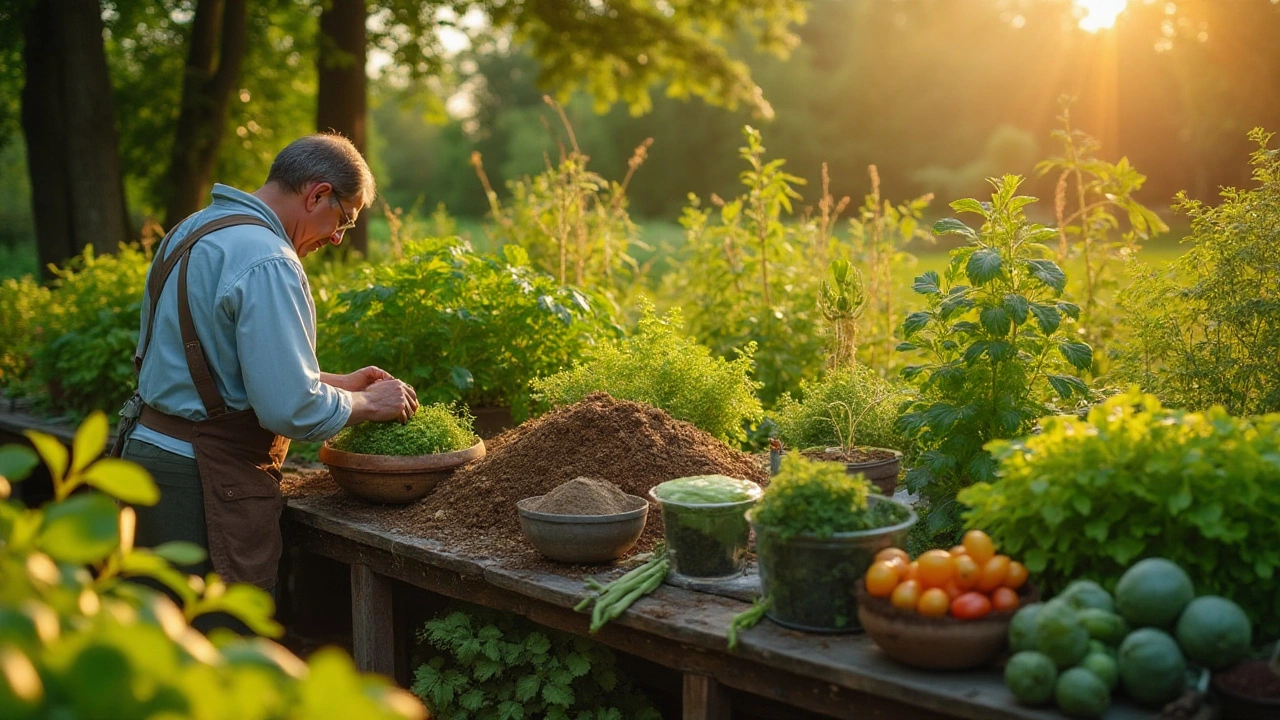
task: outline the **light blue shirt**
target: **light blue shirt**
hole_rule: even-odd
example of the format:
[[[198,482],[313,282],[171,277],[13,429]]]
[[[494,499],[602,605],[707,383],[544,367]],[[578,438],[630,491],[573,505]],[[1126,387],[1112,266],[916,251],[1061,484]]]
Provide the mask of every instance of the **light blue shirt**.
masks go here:
[[[322,383],[316,353],[315,309],[305,272],[280,220],[266,204],[252,195],[219,183],[212,190],[213,203],[179,227],[168,248],[176,247],[185,235],[205,222],[234,214],[251,214],[269,222],[271,229],[250,225],[235,226],[209,233],[192,247],[188,275],[188,292],[193,321],[215,381],[229,412],[252,407],[265,429],[296,440],[321,441],[334,435],[346,424],[351,412],[351,393]],[[177,290],[179,265],[168,278],[155,311],[154,338],[147,351],[138,381],[142,400],[158,411],[199,422],[208,416],[193,383],[184,354],[178,322]],[[186,457],[195,457],[191,444],[138,424],[132,437]],[[145,342],[148,312],[145,300],[138,348]]]

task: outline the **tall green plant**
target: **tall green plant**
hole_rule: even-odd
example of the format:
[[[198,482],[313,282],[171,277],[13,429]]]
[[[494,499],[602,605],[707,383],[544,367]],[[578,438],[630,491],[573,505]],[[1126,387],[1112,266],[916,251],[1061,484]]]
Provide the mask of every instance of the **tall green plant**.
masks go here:
[[[856,363],[857,341],[857,321],[861,316],[867,302],[861,273],[847,260],[838,259],[831,262],[830,277],[822,280],[818,300],[819,310],[831,327],[833,339],[830,361],[832,368],[849,367]]]
[[[1257,187],[1247,190],[1223,189],[1221,204],[1213,208],[1179,194],[1177,209],[1191,217],[1192,232],[1184,241],[1192,245],[1171,271],[1138,270],[1131,286],[1120,294],[1121,316],[1129,339],[1117,349],[1117,378],[1138,383],[1172,405],[1202,410],[1218,403],[1235,415],[1280,411],[1280,251],[1280,150],[1269,149],[1272,134],[1256,128],[1248,136],[1258,146],[1250,158]]]
[[[916,278],[913,288],[927,299],[927,308],[912,313],[903,321],[901,351],[915,353],[924,362],[903,368],[903,377],[917,385],[920,395],[906,404],[898,427],[923,450],[918,462],[906,475],[906,485],[929,503],[928,528],[944,543],[960,525],[956,491],[975,482],[993,479],[995,462],[983,446],[992,439],[1014,437],[1032,429],[1035,420],[1056,408],[1058,401],[1074,402],[1087,398],[1090,390],[1074,373],[1091,367],[1093,350],[1067,330],[1079,316],[1079,307],[1061,298],[1068,280],[1044,242],[1057,236],[1055,229],[1028,222],[1023,209],[1036,198],[1016,194],[1022,178],[1010,175],[990,180],[995,190],[989,203],[966,198],[950,204],[955,211],[980,215],[983,224],[977,231],[957,219],[942,219],[933,226],[936,234],[958,234],[970,242],[953,251],[944,278],[931,270]]]
[[[668,277],[668,294],[684,304],[694,336],[724,357],[752,342],[757,343],[756,377],[763,385],[761,396],[770,405],[785,391],[797,389],[801,379],[820,374],[824,358],[822,320],[816,302],[827,259],[838,255],[813,223],[792,223],[793,201],[801,197],[795,188],[805,181],[783,171],[785,159],[766,160],[761,132],[749,126],[744,129],[746,143],[738,152],[748,168],[741,173],[744,193],[727,201],[713,195],[714,212],[693,195],[680,220],[686,231],[687,255]]]
[[[1115,289],[1119,281],[1115,270],[1118,263],[1133,259],[1144,241],[1168,231],[1168,226],[1152,211],[1134,197],[1147,178],[1131,166],[1126,157],[1113,164],[1098,158],[1095,153],[1102,146],[1096,139],[1071,125],[1070,98],[1064,98],[1058,119],[1062,126],[1051,134],[1063,147],[1063,154],[1040,162],[1035,168],[1041,176],[1057,172],[1054,207],[1058,231],[1057,259],[1060,264],[1076,258],[1082,261],[1084,275],[1081,287],[1083,298],[1080,326],[1087,342],[1099,350],[1109,347],[1115,338],[1118,315],[1101,306],[1106,294]],[[1095,356],[1095,369],[1105,373],[1106,352],[1097,352]]]
[[[307,663],[265,638],[244,639],[227,632],[207,638],[189,625],[192,620],[209,613],[228,613],[264,635],[280,636],[270,595],[254,586],[224,583],[218,576],[188,577],[173,567],[201,562],[204,550],[188,543],[172,542],[148,549],[134,547],[135,505],[154,505],[160,493],[146,470],[129,461],[100,457],[108,435],[107,416],[96,411],[76,431],[71,452],[51,436],[29,430],[26,434],[36,451],[13,444],[0,448],[0,717],[16,720],[31,718],[190,717],[262,720],[337,717],[424,719],[422,705],[384,678],[358,674],[350,658],[337,649],[320,650]],[[26,508],[9,499],[12,482],[22,481],[43,460],[52,478],[55,500],[39,508]],[[146,578],[170,589],[181,603],[131,580]]]

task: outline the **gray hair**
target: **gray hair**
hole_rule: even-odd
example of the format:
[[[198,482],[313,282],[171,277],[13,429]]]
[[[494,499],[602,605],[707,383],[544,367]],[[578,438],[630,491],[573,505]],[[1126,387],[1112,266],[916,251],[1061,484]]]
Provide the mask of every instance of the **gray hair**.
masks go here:
[[[376,194],[375,182],[366,162],[351,141],[338,133],[319,133],[302,137],[292,142],[275,157],[266,182],[276,184],[294,193],[302,193],[308,184],[315,182],[327,182],[331,184],[335,195],[339,198],[357,203],[361,207],[368,208]]]

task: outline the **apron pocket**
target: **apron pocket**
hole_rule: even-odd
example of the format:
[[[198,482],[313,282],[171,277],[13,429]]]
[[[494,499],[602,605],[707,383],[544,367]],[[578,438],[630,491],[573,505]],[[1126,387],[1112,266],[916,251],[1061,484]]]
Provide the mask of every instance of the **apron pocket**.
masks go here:
[[[224,478],[214,483],[210,494],[216,498],[206,510],[211,553],[216,570],[229,580],[248,582],[264,588],[274,584],[277,567],[282,550],[280,523],[284,502],[279,486],[270,475],[255,472],[259,477]]]

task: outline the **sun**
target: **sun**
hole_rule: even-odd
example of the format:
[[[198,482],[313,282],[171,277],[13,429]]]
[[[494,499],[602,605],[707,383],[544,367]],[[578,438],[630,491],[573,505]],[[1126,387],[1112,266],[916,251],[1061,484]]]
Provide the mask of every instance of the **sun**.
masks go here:
[[[1128,0],[1076,0],[1076,4],[1085,11],[1085,15],[1079,22],[1080,27],[1089,32],[1095,32],[1113,27],[1117,17],[1125,8]]]

